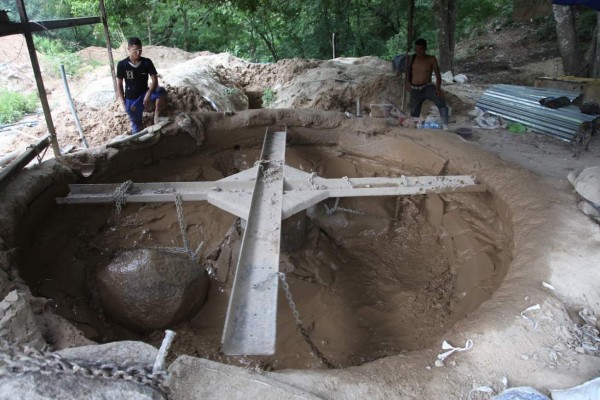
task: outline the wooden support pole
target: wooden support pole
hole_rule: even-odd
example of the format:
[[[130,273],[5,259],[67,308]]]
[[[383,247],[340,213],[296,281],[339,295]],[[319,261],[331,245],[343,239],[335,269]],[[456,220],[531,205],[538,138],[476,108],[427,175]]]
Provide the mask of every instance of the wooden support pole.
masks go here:
[[[414,14],[415,4],[415,0],[410,0],[409,10],[408,17],[407,40],[407,44],[405,62],[405,66],[404,77],[405,75],[404,88],[402,98],[402,111],[406,111],[406,101],[407,89],[406,85],[411,83],[407,81],[408,79],[408,70],[412,64],[409,59],[410,51],[412,48],[412,42]]]
[[[332,35],[332,59],[334,59],[336,58],[335,41],[335,31]]]
[[[82,17],[78,18],[71,18],[56,20],[36,21],[28,22],[29,27],[31,32],[43,31],[81,26],[99,23],[101,22],[100,17]],[[23,24],[14,22],[2,22],[0,25],[0,37],[17,34],[23,34],[24,32]]]
[[[104,0],[99,0],[99,4],[106,40],[109,60],[113,85],[114,95],[115,93],[115,99],[119,98],[118,97],[118,92],[115,71],[113,56],[112,52],[112,48],[108,26],[107,16],[105,7]]]
[[[42,76],[38,60],[28,19],[25,7],[23,0],[16,0],[25,37],[29,53],[40,100],[43,109],[48,131],[50,135],[51,144],[55,157],[59,157],[61,155],[52,118],[50,109],[47,98]]]

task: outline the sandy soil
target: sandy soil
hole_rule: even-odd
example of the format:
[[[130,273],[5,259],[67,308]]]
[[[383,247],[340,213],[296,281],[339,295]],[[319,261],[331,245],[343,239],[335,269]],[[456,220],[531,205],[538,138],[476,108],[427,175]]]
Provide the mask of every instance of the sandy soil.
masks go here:
[[[425,205],[414,199],[402,203],[401,227],[372,218],[368,223],[357,216],[341,214],[321,220],[311,245],[285,255],[283,267],[293,272],[292,288],[307,295],[301,307],[308,310],[311,332],[340,366],[358,365],[387,355],[415,349],[418,359],[396,367],[408,387],[423,386],[423,374],[431,369],[431,347],[449,328],[454,337],[463,339],[462,330],[480,341],[478,355],[471,355],[450,374],[463,385],[469,381],[497,386],[503,374],[510,375],[513,382],[541,386],[574,384],[581,370],[588,376],[598,363],[597,358],[576,355],[567,326],[573,325],[563,309],[568,307],[574,321],[578,305],[584,305],[585,292],[594,291],[584,279],[575,282],[555,269],[550,273],[535,263],[543,245],[541,239],[528,243],[538,229],[569,228],[574,234],[598,232],[598,227],[572,210],[577,201],[564,177],[572,170],[600,164],[600,140],[596,135],[590,143],[590,151],[575,159],[568,144],[534,133],[513,134],[505,130],[476,130],[468,142],[450,133],[406,130],[405,136],[456,159],[464,170],[479,171],[486,179],[500,179],[498,196],[510,196],[526,210],[548,209],[541,220],[532,221],[522,214],[513,245],[525,252],[514,261],[519,268],[512,270],[496,299],[464,320],[456,321],[456,296],[448,282],[458,279],[444,250],[444,244],[436,229],[426,223]],[[356,112],[356,98],[361,97],[363,114],[368,114],[368,104],[398,99],[402,89],[386,62],[372,58],[325,60],[284,60],[272,65],[253,65],[226,55],[190,55],[161,47],[156,53],[157,59],[200,60],[215,69],[224,81],[231,80],[248,92],[263,92],[267,87],[276,91],[276,100],[270,107],[315,109]],[[133,244],[173,240],[167,231],[177,223],[171,206],[129,208],[125,219],[131,223],[124,232],[116,232],[105,224],[111,210],[99,206],[89,226],[79,225],[76,241],[69,242],[69,224],[49,224],[56,230],[39,234],[40,249],[63,249],[52,268],[57,270],[53,277],[23,273],[34,290],[46,296],[62,299],[58,310],[94,340],[141,337],[106,322],[93,307],[83,306],[81,287],[86,284],[85,276],[71,276],[61,284],[57,278],[66,273],[66,266],[81,267],[71,262],[72,254],[107,257],[118,241]],[[472,126],[466,113],[489,82],[528,83],[534,74],[552,72],[556,63],[556,49],[541,47],[538,53],[516,46],[523,37],[501,29],[465,45],[477,51],[476,56],[466,51],[459,64],[473,84],[455,85],[447,90],[448,101],[454,110],[453,129]],[[305,345],[292,327],[290,316],[282,302],[281,358],[224,360],[218,351],[222,312],[199,316],[183,326],[175,352],[202,356],[211,359],[267,369],[318,367],[319,363],[306,352],[298,352]],[[127,130],[128,122],[116,104],[94,110],[79,103],[80,117],[92,144],[99,144]],[[450,197],[444,211],[468,210],[472,226],[484,227],[477,239],[509,248],[500,232],[511,216],[495,208],[491,214],[485,201],[475,206]],[[216,179],[236,170],[236,161],[212,155],[187,169],[163,163],[152,168],[163,169],[158,179],[192,180]],[[233,223],[232,217],[204,206],[186,207],[186,214],[202,222],[190,228],[191,241],[198,244],[205,230],[211,233],[204,255],[221,246],[221,239]],[[429,260],[423,271],[411,271],[412,287],[404,280],[395,259],[384,272],[364,268],[355,276],[323,265],[348,264],[364,265],[374,258],[393,259],[399,250],[422,245],[426,247],[402,262],[409,264]],[[314,155],[296,154],[298,167],[310,165],[321,174],[329,168],[338,173],[358,172],[362,164],[342,154],[334,154],[330,161],[313,160]],[[209,105],[192,91],[172,87],[176,98],[169,112],[209,110]],[[55,119],[60,142],[80,146],[67,110],[56,108]],[[534,302],[534,297],[545,304],[535,340],[518,313]],[[349,206],[379,215],[394,216],[396,203],[354,201]],[[542,276],[531,276],[526,260],[533,259],[533,269],[550,275],[562,298],[539,294]],[[425,399],[456,385],[443,373],[434,372]],[[224,310],[227,286],[213,286],[210,310]],[[356,229],[338,242],[328,241],[338,224],[350,224]],[[379,120],[366,117],[353,121],[352,129],[359,132],[368,119],[382,126],[396,126],[395,119]],[[550,265],[573,253],[548,238],[553,256]],[[532,203],[522,194],[535,191],[552,199],[551,204]],[[597,239],[584,242],[586,258],[576,261],[589,267]],[[499,155],[502,160],[522,166],[513,173],[504,162],[481,157],[480,149]],[[77,210],[50,217],[77,225],[80,220]],[[345,325],[343,321],[330,320],[331,310],[364,321]],[[373,373],[388,380],[385,358],[371,365]],[[389,316],[391,306],[408,303],[414,306],[401,315]],[[490,296],[504,276],[501,272],[482,291]],[[385,232],[383,244],[375,240],[361,248],[372,232]],[[513,341],[503,357],[497,350],[509,335]],[[145,180],[152,170],[129,173],[128,178]],[[31,140],[16,139],[8,148],[19,149]],[[363,151],[390,151],[371,142]],[[340,332],[352,332],[348,337],[332,344],[330,335],[340,337]],[[510,313],[491,316],[494,308],[510,309]],[[25,134],[42,135],[43,124]],[[427,253],[434,247],[441,255],[431,260]],[[143,338],[157,345],[158,334]],[[218,257],[206,261],[209,266],[220,263]],[[502,256],[487,256],[502,265]],[[327,262],[318,262],[321,253],[328,255]],[[440,143],[456,146],[439,151]],[[567,208],[570,214],[566,219],[558,218]],[[406,292],[395,291],[406,282]],[[400,273],[389,280],[388,271]],[[372,326],[382,327],[380,332],[372,332]],[[493,372],[495,362],[502,371]],[[477,304],[488,298],[481,294]],[[426,328],[432,336],[422,337]],[[339,373],[352,375],[356,369]],[[496,359],[488,359],[486,354],[494,354]],[[383,171],[364,168],[370,173]],[[235,239],[228,244],[235,250]]]
[[[442,196],[374,199],[345,199],[338,205],[344,210],[329,216],[322,207],[312,213],[306,240],[282,255],[282,269],[288,272],[288,279],[298,307],[313,339],[332,362],[339,367],[358,365],[389,355],[431,347],[453,325],[489,297],[500,284],[510,261],[510,242],[489,202],[485,197],[447,194]],[[87,219],[88,208],[61,207],[34,239],[34,246],[23,261],[24,265],[36,265],[36,270],[23,270],[23,276],[39,296],[55,299],[58,315],[73,321],[94,340],[109,341],[141,338],[105,319],[93,294],[85,294],[87,286],[94,287],[94,280],[81,280],[124,248],[156,246],[181,246],[181,236],[173,237],[172,228],[178,224],[172,204],[157,205],[130,205],[123,212],[120,225],[102,222],[102,218],[110,219],[111,207],[98,207],[95,218]],[[205,203],[188,203],[185,208],[189,238],[193,249],[204,240],[200,263],[224,280],[213,282],[207,303],[192,320],[176,328],[180,335],[173,349],[173,355],[192,354],[235,365],[254,365],[267,370],[297,368],[322,368],[320,361],[306,351],[307,346],[297,331],[285,298],[281,296],[278,315],[279,339],[275,357],[226,357],[219,353],[221,332],[232,283],[232,276],[241,243],[240,233],[223,236],[235,220],[230,215]],[[219,179],[225,174],[248,168],[258,159],[258,148],[162,162],[158,165],[127,172],[127,178],[136,181],[184,181]],[[327,177],[358,176],[398,176],[412,171],[398,169],[395,165],[343,154],[338,150],[301,146],[288,149],[288,164]],[[456,260],[454,247],[439,236],[442,221],[435,218],[449,211],[443,222],[452,235],[452,226],[464,224],[462,216],[480,227],[476,235],[486,239],[468,244],[463,250],[472,254],[469,259]],[[470,262],[489,266],[494,273],[484,278],[477,274],[466,276],[460,273]],[[78,225],[78,239],[65,242],[65,231],[76,220],[87,221]],[[55,256],[42,266],[34,262],[51,249]],[[144,339],[158,345],[163,334],[156,332]],[[467,301],[463,292],[470,292]],[[83,262],[68,262],[75,258]]]
[[[149,46],[145,48],[145,55],[155,59],[158,69],[194,59],[214,69],[219,81],[226,87],[238,88],[247,92],[249,101],[260,105],[262,92],[268,88],[275,91],[275,101],[268,107],[277,108],[307,108],[356,112],[356,101],[360,98],[363,114],[368,115],[370,103],[391,102],[400,107],[402,87],[390,71],[389,63],[375,58],[351,59],[339,59],[330,61],[308,60],[282,60],[275,64],[251,64],[226,54],[188,53],[178,49]],[[468,84],[445,85],[447,101],[453,109],[456,123],[451,125],[452,129],[472,126],[467,115],[489,82],[532,84],[535,76],[547,76],[562,72],[556,50],[547,42],[525,41],[528,45],[524,47],[514,45],[528,35],[538,34],[525,27],[520,29],[497,28],[477,34],[457,47],[457,64],[460,72],[466,73],[469,78]],[[544,176],[563,179],[569,171],[600,164],[597,136],[592,139],[590,150],[578,159],[572,158],[569,144],[554,139],[531,133],[516,135],[504,130],[488,131],[475,129],[471,141],[476,145]],[[73,79],[70,83],[85,136],[91,145],[99,145],[129,129],[129,124],[119,105],[113,103],[100,107],[90,107],[77,100],[77,96],[97,80],[107,79],[110,75],[107,67],[99,67],[84,77]],[[4,84],[19,90],[34,90],[35,86],[27,65],[28,61],[22,37],[12,36],[0,39],[0,51],[5,53],[9,62],[4,66],[14,72],[2,75],[9,80]],[[58,80],[45,77],[53,112],[53,118],[61,146],[83,147]],[[25,118],[38,121],[38,126],[33,128],[20,127],[11,131],[0,132],[0,153],[6,153],[27,147],[34,138],[46,134],[43,115]],[[172,115],[180,111],[211,110],[211,106],[195,91],[187,87],[172,87],[173,96],[166,115]],[[82,57],[105,62],[105,48],[90,48],[80,51]],[[115,50],[115,60],[121,56],[122,50]]]
[[[287,383],[324,398],[366,398],[415,397],[437,400],[442,392],[449,398],[467,398],[472,385],[489,385],[499,392],[502,377],[508,377],[510,386],[529,385],[542,389],[573,386],[598,374],[597,357],[579,352],[575,324],[582,324],[578,314],[585,307],[595,311],[600,303],[595,284],[598,272],[594,258],[598,247],[598,226],[579,213],[570,191],[542,182],[537,175],[515,167],[457,137],[440,132],[396,128],[386,120],[347,119],[343,114],[288,110],[243,112],[231,117],[204,113],[201,118],[208,134],[198,157],[173,158],[173,151],[185,152],[191,140],[185,135],[163,137],[160,143],[111,155],[112,176],[101,170],[108,153],[86,154],[88,161],[97,160],[96,181],[152,178],[174,180],[215,179],[238,168],[252,165],[264,127],[276,118],[291,125],[290,163],[301,168],[317,170],[324,175],[344,173],[362,175],[412,173],[474,173],[489,189],[482,197],[465,194],[441,197],[443,207],[427,205],[431,199],[408,198],[400,202],[353,199],[342,206],[368,212],[368,218],[350,213],[315,216],[319,235],[309,234],[304,247],[288,252],[282,260],[294,293],[307,294],[296,301],[309,331],[325,355],[346,368],[306,370],[321,367],[293,328],[289,311],[282,302],[280,354],[274,359],[223,359],[218,352],[218,331],[228,287],[215,284],[210,308],[176,330],[181,332],[174,351],[242,365],[266,378]],[[32,230],[18,244],[20,268],[32,291],[56,299],[56,309],[89,336],[101,341],[119,338],[145,339],[156,345],[160,339],[158,332],[146,338],[132,334],[101,318],[86,290],[89,279],[87,260],[103,261],[121,244],[152,243],[179,245],[173,205],[146,206],[126,205],[125,228],[116,230],[111,222],[112,207],[96,206],[69,207],[63,210],[54,203],[54,194],[42,196],[30,194],[34,202],[19,213],[46,222],[43,229]],[[208,205],[185,206],[188,229],[193,245],[206,238],[210,241],[203,252],[218,272],[225,263],[225,245],[217,257],[210,257],[232,224],[232,217],[212,211]],[[444,340],[462,347],[468,338],[476,343],[471,350],[453,356],[440,367],[433,364]],[[18,201],[0,203],[11,216]],[[45,188],[48,180],[34,184],[27,178],[20,184]],[[162,161],[148,164],[148,157],[162,153]],[[521,314],[526,308],[539,304],[541,310],[536,310]],[[177,391],[182,378],[179,374],[172,387]],[[397,224],[390,227],[392,216],[398,215]],[[237,239],[229,241],[233,255]],[[301,144],[320,144],[307,150]],[[503,271],[503,258],[511,267]],[[54,257],[41,258],[51,251]]]

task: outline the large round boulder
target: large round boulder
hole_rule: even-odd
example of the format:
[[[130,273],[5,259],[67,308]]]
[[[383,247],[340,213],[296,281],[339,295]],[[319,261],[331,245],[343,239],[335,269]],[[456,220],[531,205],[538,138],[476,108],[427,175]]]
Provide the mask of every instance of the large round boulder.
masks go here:
[[[183,254],[169,253],[151,249],[140,249],[122,252],[108,264],[98,269],[96,276],[97,289],[100,300],[107,315],[112,319],[122,325],[138,332],[147,332],[166,328],[189,318],[196,314],[205,302],[208,291],[209,280],[207,272]]]

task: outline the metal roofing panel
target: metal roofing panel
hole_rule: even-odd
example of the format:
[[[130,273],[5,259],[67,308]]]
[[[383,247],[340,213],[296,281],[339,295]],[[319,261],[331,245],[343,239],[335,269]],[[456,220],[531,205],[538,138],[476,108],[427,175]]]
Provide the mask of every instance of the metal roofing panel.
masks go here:
[[[571,141],[581,122],[594,120],[597,116],[582,114],[577,106],[570,106],[554,109],[542,106],[539,102],[540,99],[548,97],[558,97],[565,96],[573,101],[580,93],[562,90],[508,85],[502,84],[493,86],[484,93],[477,102],[476,106],[492,114],[500,116],[511,121],[520,123],[535,132],[545,134],[567,142]]]

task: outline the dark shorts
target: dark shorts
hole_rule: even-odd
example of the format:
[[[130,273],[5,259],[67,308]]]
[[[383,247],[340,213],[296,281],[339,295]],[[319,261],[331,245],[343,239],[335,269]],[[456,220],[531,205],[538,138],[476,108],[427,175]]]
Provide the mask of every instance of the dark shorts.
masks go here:
[[[143,101],[146,93],[135,99],[125,99],[126,111],[129,117],[131,124],[132,129],[132,133],[136,133],[142,130],[142,123],[144,108]],[[166,94],[165,88],[158,86],[152,93],[150,99],[153,102]]]
[[[441,109],[446,107],[445,101],[442,97],[436,96],[436,90],[434,84],[428,84],[423,86],[418,89],[411,89],[410,94],[410,101],[411,117],[419,117],[421,112],[422,105],[425,100],[429,100],[433,101],[436,106]]]

